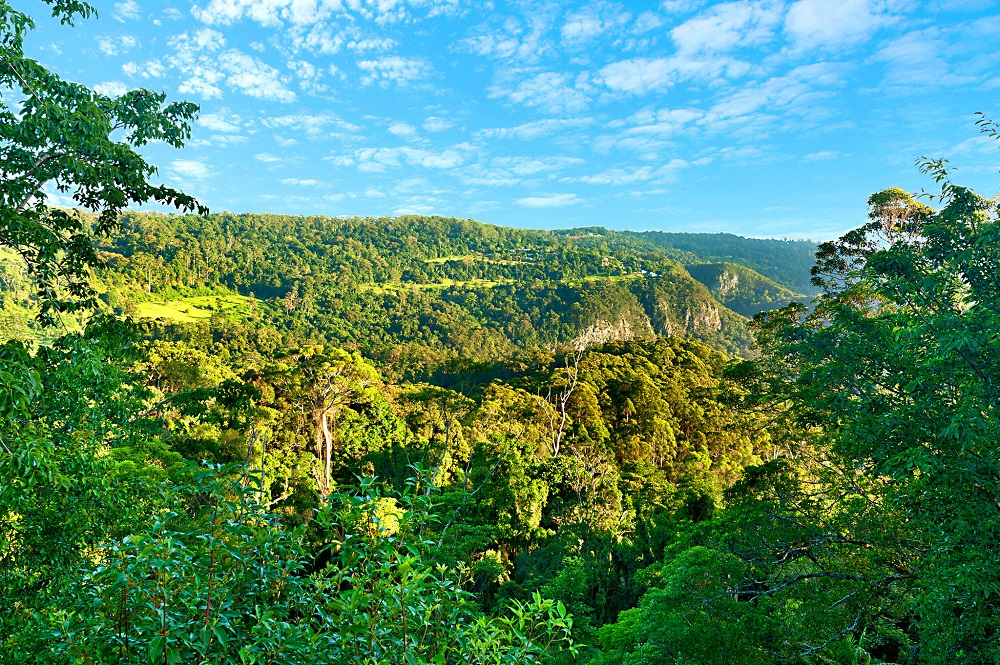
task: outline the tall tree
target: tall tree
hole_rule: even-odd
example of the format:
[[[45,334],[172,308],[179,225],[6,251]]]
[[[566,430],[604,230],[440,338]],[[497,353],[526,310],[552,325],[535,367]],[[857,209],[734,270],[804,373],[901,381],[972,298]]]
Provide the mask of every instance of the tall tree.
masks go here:
[[[3,182],[0,192],[0,247],[9,247],[21,255],[36,283],[41,303],[40,322],[52,323],[57,312],[77,310],[95,304],[95,294],[88,282],[89,270],[101,264],[94,246],[96,237],[109,235],[119,227],[119,213],[129,205],[153,202],[174,206],[185,211],[208,212],[195,199],[170,187],[149,183],[156,170],[136,150],[151,141],[161,141],[179,149],[190,135],[190,124],[199,108],[188,102],[167,103],[165,94],[137,88],[115,98],[65,80],[24,53],[24,38],[35,25],[31,17],[0,0],[0,86],[5,91],[0,99],[0,160]],[[55,18],[68,25],[97,13],[90,4],[77,0],[46,0]],[[74,205],[88,212],[94,217],[48,204],[56,192],[70,197]]]

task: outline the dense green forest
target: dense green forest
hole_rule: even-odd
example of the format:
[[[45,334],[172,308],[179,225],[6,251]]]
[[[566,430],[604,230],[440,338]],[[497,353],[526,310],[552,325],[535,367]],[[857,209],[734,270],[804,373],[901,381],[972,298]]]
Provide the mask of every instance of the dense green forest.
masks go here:
[[[748,239],[731,236],[698,236],[700,252],[728,252],[728,263],[710,265],[699,255],[667,245],[660,234],[626,234],[600,229],[546,232],[497,227],[466,220],[419,217],[352,219],[221,213],[202,217],[125,213],[118,233],[98,248],[104,267],[98,272],[95,286],[102,302],[116,314],[160,320],[164,335],[189,335],[168,325],[201,320],[211,328],[213,312],[270,328],[288,340],[337,345],[372,358],[394,378],[423,379],[461,365],[481,371],[518,352],[530,349],[677,335],[696,338],[732,354],[749,354],[750,340],[744,317],[806,297],[745,266],[776,263],[768,272],[792,287],[807,281],[814,243]],[[5,289],[3,336],[14,338],[32,327],[33,289],[16,260],[0,263]]]
[[[148,184],[153,170],[134,149],[151,139],[182,145],[196,109],[139,89],[114,99],[60,79],[21,52],[29,19],[0,1],[5,63],[0,83],[21,93],[17,108],[3,99],[0,386],[0,663],[458,664],[472,663],[908,665],[1000,663],[1000,459],[997,454],[1000,308],[998,202],[955,184],[941,160],[920,166],[942,189],[925,202],[898,188],[872,195],[867,224],[823,245],[697,234],[620,233],[594,228],[555,232],[527,231],[434,217],[359,219],[211,213],[182,193]],[[48,207],[43,183],[56,179],[72,192],[79,208]],[[128,205],[153,200],[179,208],[174,215],[129,212]],[[87,17],[87,5],[51,0],[57,18]],[[983,133],[996,137],[998,126],[982,118]]]

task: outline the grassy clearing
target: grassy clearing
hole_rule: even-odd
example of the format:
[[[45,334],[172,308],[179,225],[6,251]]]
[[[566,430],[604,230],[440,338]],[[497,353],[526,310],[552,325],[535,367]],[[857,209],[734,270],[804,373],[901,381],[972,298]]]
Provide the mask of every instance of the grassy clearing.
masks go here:
[[[468,261],[489,261],[485,256],[473,254],[469,254],[467,255],[461,255],[424,259],[424,262],[430,264],[442,264],[451,261],[459,261],[463,262]]]
[[[174,300],[142,302],[137,304],[138,312],[140,318],[162,319],[182,323],[189,323],[210,318],[214,312],[218,312],[227,316],[248,316],[254,305],[250,298],[238,295],[226,295],[224,296],[203,296],[187,297]]]
[[[182,323],[189,323],[211,317],[212,312],[188,304],[181,300],[172,300],[159,302],[143,302],[137,304],[138,318],[162,319]]]
[[[510,282],[506,282],[478,279],[459,281],[446,278],[438,282],[430,283],[383,283],[358,285],[359,290],[382,295],[403,291],[418,290],[422,291],[429,290],[441,290],[451,287],[461,287],[483,289],[488,289]]]

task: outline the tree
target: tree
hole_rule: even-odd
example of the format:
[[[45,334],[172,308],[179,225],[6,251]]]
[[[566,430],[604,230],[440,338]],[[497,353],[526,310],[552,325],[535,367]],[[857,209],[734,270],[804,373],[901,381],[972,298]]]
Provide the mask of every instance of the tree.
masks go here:
[[[135,150],[151,141],[162,141],[178,149],[190,135],[190,124],[199,108],[188,102],[166,103],[166,95],[138,88],[115,98],[63,79],[24,54],[24,38],[35,27],[31,17],[0,0],[0,84],[6,91],[0,103],[0,159],[3,181],[0,197],[0,247],[9,247],[21,255],[34,279],[41,304],[39,319],[44,324],[53,324],[56,313],[95,306],[95,294],[88,282],[88,272],[102,264],[95,249],[95,239],[112,233],[119,228],[119,215],[128,205],[152,202],[169,205],[184,211],[208,212],[195,199],[169,187],[148,182],[157,170]],[[94,7],[80,0],[46,0],[55,18],[68,25],[96,14]],[[71,197],[74,205],[91,214],[49,206],[52,188]]]
[[[773,398],[790,397],[791,415],[813,443],[805,452],[817,462],[814,489],[804,493],[816,509],[814,515],[783,513],[805,527],[798,537],[799,556],[821,561],[832,555],[843,564],[825,570],[845,575],[845,592],[863,601],[839,626],[830,625],[831,638],[860,631],[892,615],[895,631],[905,627],[919,645],[920,662],[1000,663],[1000,549],[1000,461],[997,456],[1000,367],[1000,281],[1000,230],[998,202],[952,182],[944,160],[924,160],[920,167],[941,185],[941,194],[928,197],[936,208],[897,187],[876,193],[869,200],[870,222],[819,247],[813,282],[824,290],[811,313],[802,305],[758,317],[757,325],[767,366],[785,382],[785,390]]]

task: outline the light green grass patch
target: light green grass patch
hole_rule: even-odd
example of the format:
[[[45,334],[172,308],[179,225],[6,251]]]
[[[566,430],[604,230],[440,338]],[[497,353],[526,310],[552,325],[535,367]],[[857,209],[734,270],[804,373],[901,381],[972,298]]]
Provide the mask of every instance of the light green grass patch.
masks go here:
[[[182,300],[173,300],[162,302],[147,302],[137,303],[138,318],[162,319],[182,323],[189,323],[209,318],[213,312],[189,304]]]
[[[255,305],[259,305],[261,301],[255,301],[245,296],[234,294],[215,296],[199,296],[183,298],[183,302],[197,308],[208,310],[210,316],[213,311],[229,315],[248,315]]]
[[[391,283],[365,284],[358,285],[358,290],[381,295],[393,292],[416,290],[422,291],[429,290],[443,290],[450,287],[462,287],[482,289],[489,289],[505,283],[512,283],[512,281],[503,282],[481,279],[464,280],[460,281],[448,278],[444,278],[438,282],[428,283]]]
[[[474,254],[469,254],[467,255],[461,255],[424,259],[424,263],[435,264],[442,264],[451,261],[478,261],[487,260],[485,256]]]
[[[222,295],[218,296],[198,296],[186,297],[174,300],[141,302],[137,304],[139,318],[160,319],[182,323],[189,323],[210,318],[216,312],[231,317],[248,316],[254,306],[254,301],[247,297],[238,295]]]

